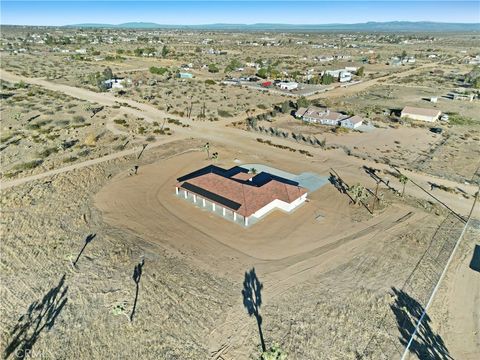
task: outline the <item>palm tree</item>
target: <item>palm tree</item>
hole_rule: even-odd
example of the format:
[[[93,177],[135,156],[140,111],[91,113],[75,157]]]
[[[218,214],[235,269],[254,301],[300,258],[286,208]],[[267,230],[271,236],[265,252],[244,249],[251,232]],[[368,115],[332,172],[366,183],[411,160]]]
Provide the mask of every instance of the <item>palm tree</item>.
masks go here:
[[[404,184],[403,185],[402,193],[401,195],[403,198],[404,194],[405,188],[408,181],[409,181],[408,177],[402,174],[401,174],[399,178],[400,183]]]
[[[212,152],[212,158],[213,160],[217,160],[219,156],[218,152],[214,152],[213,154]]]
[[[207,159],[211,158],[210,157],[209,153],[210,147],[209,142],[207,142],[203,147],[204,151],[205,150],[207,154]]]
[[[257,174],[257,169],[254,168],[250,168],[249,171],[249,173],[253,174]]]

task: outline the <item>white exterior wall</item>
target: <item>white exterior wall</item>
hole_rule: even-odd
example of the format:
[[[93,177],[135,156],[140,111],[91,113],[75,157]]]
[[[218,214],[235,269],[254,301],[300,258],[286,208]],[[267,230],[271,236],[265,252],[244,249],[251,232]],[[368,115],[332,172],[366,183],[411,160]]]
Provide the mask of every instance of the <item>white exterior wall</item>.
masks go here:
[[[289,212],[293,210],[293,209],[297,207],[301,204],[306,200],[307,194],[303,195],[292,202],[291,203],[287,203],[283,201],[277,199],[268,204],[250,216],[252,217],[259,218],[263,216],[270,211],[277,209],[284,210],[282,211]]]
[[[290,82],[288,83],[280,83],[280,88],[285,90],[289,90],[290,91],[295,89],[298,88],[298,83]]]
[[[401,116],[401,118],[405,118],[406,117],[415,120],[430,122],[435,122],[438,118],[438,116],[435,116],[435,117],[423,115],[415,114],[402,113]]]

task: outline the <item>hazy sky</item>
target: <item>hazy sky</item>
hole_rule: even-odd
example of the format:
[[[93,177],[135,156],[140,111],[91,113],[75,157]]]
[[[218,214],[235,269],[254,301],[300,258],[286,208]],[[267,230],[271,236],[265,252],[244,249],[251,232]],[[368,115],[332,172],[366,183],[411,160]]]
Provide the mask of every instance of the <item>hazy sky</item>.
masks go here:
[[[67,1],[27,1],[17,0],[5,1],[1,0],[1,24],[41,25],[62,25],[84,23],[102,23],[115,24],[127,22],[153,22],[161,24],[261,23],[317,24],[338,23],[351,23],[373,21],[392,21],[397,20],[451,22],[480,22],[480,1],[369,1],[254,1],[235,1],[231,0],[217,1]]]

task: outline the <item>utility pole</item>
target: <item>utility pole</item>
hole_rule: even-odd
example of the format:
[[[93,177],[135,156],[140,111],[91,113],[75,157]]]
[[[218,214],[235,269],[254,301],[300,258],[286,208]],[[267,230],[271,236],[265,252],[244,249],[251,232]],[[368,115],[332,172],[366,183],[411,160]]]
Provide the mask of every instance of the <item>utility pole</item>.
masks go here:
[[[377,178],[376,181],[376,186],[374,196],[372,207],[372,213],[373,213],[375,206],[375,205],[378,200],[378,190],[380,181],[381,180]]]

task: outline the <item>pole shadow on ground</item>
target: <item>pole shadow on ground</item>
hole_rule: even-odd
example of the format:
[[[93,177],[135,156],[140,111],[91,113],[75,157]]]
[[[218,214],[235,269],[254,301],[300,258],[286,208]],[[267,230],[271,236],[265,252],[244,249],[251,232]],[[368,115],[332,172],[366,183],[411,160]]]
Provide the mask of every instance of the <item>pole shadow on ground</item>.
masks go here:
[[[471,261],[470,260],[469,268],[475,271],[480,272],[480,245],[475,245],[475,246]]]
[[[254,316],[257,322],[258,329],[262,348],[262,351],[265,353],[266,349],[261,324],[262,326],[262,317],[260,314],[260,308],[262,304],[262,298],[261,293],[263,285],[259,280],[257,276],[254,267],[249,272],[245,272],[245,276],[242,293],[243,297],[243,303],[248,312],[249,316]]]
[[[132,277],[136,285],[136,289],[134,301],[132,311],[130,317],[130,321],[134,321],[133,320],[135,313],[138,299],[139,291],[139,284],[141,279],[144,263],[144,259],[142,259],[140,263],[136,265],[134,269],[133,275]]]
[[[41,301],[33,301],[26,312],[18,320],[16,325],[10,333],[11,340],[4,351],[5,360],[11,356],[16,359],[22,359],[30,357],[34,345],[39,338],[42,332],[51,330],[54,325],[57,318],[66,304],[68,299],[66,295],[68,288],[65,284],[65,273],[57,285],[49,290],[44,296]]]
[[[83,246],[76,258],[74,262],[73,263],[73,267],[76,267],[77,263],[86,247],[96,236],[96,233],[92,233],[94,234],[89,234],[85,239],[84,245]]]
[[[391,288],[395,296],[395,302],[390,307],[396,318],[398,329],[400,333],[399,339],[402,345],[406,347],[425,308],[417,301],[402,290]],[[433,331],[430,324],[431,320],[427,313],[425,315],[415,337],[410,346],[410,352],[414,354],[421,360],[448,360],[453,359],[450,355],[448,350],[441,336]]]

